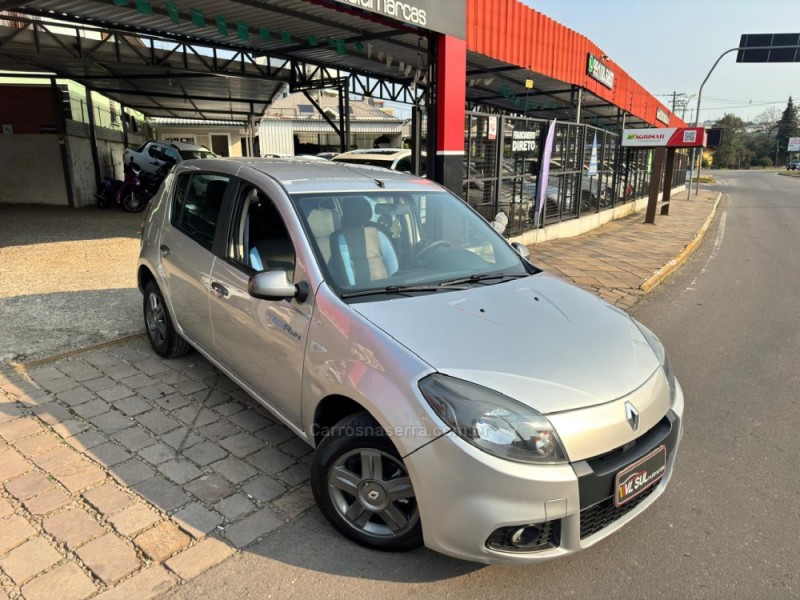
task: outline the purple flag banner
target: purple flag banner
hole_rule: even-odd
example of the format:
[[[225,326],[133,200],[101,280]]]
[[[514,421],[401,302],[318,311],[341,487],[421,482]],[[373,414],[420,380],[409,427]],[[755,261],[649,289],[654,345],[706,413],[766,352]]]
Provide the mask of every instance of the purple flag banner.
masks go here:
[[[535,220],[534,224],[537,228],[541,222],[541,215],[545,202],[549,180],[549,167],[553,148],[556,125],[556,119],[550,122],[544,148],[538,179],[539,184],[538,186],[535,210]]]

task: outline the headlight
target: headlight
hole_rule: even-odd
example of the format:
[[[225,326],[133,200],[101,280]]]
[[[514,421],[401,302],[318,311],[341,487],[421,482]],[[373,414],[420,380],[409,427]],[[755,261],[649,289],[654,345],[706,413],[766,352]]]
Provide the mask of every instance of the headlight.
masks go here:
[[[484,451],[497,457],[513,461],[537,464],[558,464],[567,462],[566,454],[559,438],[549,421],[536,411],[497,392],[465,381],[434,373],[419,382],[420,390],[435,412],[464,440]]]
[[[676,387],[675,378],[672,372],[670,361],[663,345],[654,333],[641,323],[633,319],[634,322],[643,335],[659,361],[667,379],[670,390],[670,400],[674,400]]]

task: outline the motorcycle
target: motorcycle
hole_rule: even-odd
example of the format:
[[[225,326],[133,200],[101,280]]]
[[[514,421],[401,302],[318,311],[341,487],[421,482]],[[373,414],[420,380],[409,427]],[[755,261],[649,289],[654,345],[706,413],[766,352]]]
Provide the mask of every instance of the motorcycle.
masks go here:
[[[96,195],[99,207],[104,208],[112,206],[121,206],[126,212],[140,212],[146,207],[149,197],[141,187],[140,173],[141,169],[133,163],[127,163],[124,168],[125,175],[122,181],[108,177],[104,179]]]

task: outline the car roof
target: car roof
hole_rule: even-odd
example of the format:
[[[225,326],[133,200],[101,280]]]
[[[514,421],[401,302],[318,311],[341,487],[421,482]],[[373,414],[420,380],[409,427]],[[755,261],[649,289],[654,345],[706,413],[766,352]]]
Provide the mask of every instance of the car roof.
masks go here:
[[[206,147],[194,144],[177,141],[151,140],[160,144],[172,147],[178,150],[208,150]]]
[[[382,189],[403,190],[429,190],[442,191],[440,187],[432,181],[416,176],[397,172],[379,167],[319,160],[255,158],[213,158],[209,159],[194,159],[181,162],[176,168],[178,173],[190,170],[212,171],[246,177],[249,169],[251,178],[255,173],[264,174],[281,184],[290,194],[297,193],[358,191],[378,191]]]
[[[366,159],[364,160],[375,159],[394,160],[408,156],[412,153],[410,149],[394,148],[378,148],[374,149],[364,149],[354,150],[340,154],[334,158],[339,159]]]

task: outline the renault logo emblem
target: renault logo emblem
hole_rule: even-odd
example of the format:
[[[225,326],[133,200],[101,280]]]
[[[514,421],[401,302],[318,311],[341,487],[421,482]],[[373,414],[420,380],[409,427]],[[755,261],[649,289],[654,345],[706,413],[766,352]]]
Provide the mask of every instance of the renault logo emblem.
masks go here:
[[[639,411],[629,402],[625,402],[625,408],[626,420],[631,427],[634,432],[638,431],[639,425]]]

